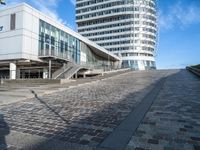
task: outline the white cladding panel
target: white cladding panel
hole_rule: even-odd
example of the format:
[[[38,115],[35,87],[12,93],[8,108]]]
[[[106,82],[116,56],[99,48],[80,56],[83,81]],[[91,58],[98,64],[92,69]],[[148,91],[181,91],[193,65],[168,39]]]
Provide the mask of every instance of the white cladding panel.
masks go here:
[[[10,30],[10,17],[13,12],[9,9],[8,11],[2,11],[2,13],[0,13],[0,27],[2,27],[2,29],[0,32],[0,60],[11,59],[20,59],[22,55],[22,39],[23,35],[22,28],[22,12],[18,9],[16,12],[16,24],[15,29],[17,30]]]
[[[4,16],[0,16],[0,26],[1,28],[0,33],[3,33],[8,31],[9,29],[10,31],[10,25],[9,27],[10,23],[10,15],[6,15]]]
[[[25,6],[25,8],[23,12],[23,30],[24,28],[23,32],[24,36],[23,37],[23,53],[26,54],[22,56],[26,56],[26,59],[35,60],[39,59],[38,58],[39,42],[38,44],[39,38],[39,18],[36,17],[33,12],[35,11],[28,10]]]
[[[1,30],[0,33],[0,60],[21,59],[39,60],[38,59],[38,45],[39,25],[39,20],[38,18],[34,16],[33,10],[28,7],[27,7],[23,4],[22,7],[17,6],[12,8],[10,8],[0,11],[0,27],[3,26],[2,32]],[[10,20],[11,14],[16,14],[16,17],[15,30],[10,30]]]

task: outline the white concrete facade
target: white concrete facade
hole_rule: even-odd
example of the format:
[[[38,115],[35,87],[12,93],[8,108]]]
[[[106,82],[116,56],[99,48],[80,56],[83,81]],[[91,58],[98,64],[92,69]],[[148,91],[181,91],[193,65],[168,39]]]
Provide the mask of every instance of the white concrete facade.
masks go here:
[[[78,32],[82,35],[86,37],[115,54],[119,56],[123,61],[122,66],[142,70],[156,68],[155,61],[155,55],[157,40],[157,0],[100,0],[94,1],[76,0],[76,21],[78,25]]]
[[[0,51],[0,60],[8,60],[23,59],[38,60],[38,40],[39,24],[39,20],[31,14],[30,9],[24,4],[25,5],[20,5],[3,10],[0,11],[0,25],[3,26],[3,29],[0,33],[0,46],[1,44]],[[16,13],[16,25],[14,30],[10,30],[10,20],[11,22],[10,15],[14,13],[15,15]]]
[[[0,64],[7,63],[15,63],[16,61],[21,62],[23,59],[24,63],[32,62],[36,63],[36,62],[40,63],[44,62],[43,57],[40,57],[39,47],[40,43],[40,28],[41,21],[53,27],[71,37],[81,43],[78,45],[87,45],[91,51],[93,53],[103,60],[109,56],[110,60],[115,61],[121,60],[116,56],[109,52],[107,50],[84,37],[67,27],[59,23],[55,20],[49,17],[37,10],[33,8],[25,3],[22,3],[17,5],[6,8],[0,11]],[[80,60],[86,61],[86,57],[88,57],[84,50],[80,49],[81,53],[80,54]],[[43,77],[47,79],[47,71],[43,71]],[[12,79],[17,78],[12,75],[10,75]],[[12,24],[15,28],[11,29]],[[56,56],[56,59],[59,59],[59,56]],[[13,19],[13,20],[11,18],[14,13]],[[10,68],[13,68],[12,65],[10,65]],[[70,57],[68,61],[71,61]],[[45,68],[42,69],[46,70]],[[14,22],[12,23],[14,19]],[[1,71],[1,65],[0,68]]]

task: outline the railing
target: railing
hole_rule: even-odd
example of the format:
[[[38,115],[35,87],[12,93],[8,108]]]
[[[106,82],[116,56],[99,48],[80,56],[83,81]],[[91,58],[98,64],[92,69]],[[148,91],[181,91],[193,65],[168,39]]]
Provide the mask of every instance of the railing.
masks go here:
[[[80,66],[74,66],[70,68],[69,71],[68,71],[64,74],[64,78],[67,79],[71,78],[71,77],[79,71],[82,67]]]
[[[41,52],[40,50],[39,57],[47,57],[51,56],[56,57],[63,59],[67,59],[70,57],[68,56],[69,54],[65,52],[61,53],[62,52],[57,52],[50,50],[42,50]]]
[[[67,65],[62,67],[53,73],[52,76],[53,79],[62,78],[68,78],[70,75],[66,75],[69,70],[70,73],[72,68],[73,69],[76,71],[73,75],[73,72],[72,70],[72,77],[75,73],[81,69],[91,70],[98,69],[103,69],[105,71],[109,71],[114,69],[112,65],[110,64],[106,64],[106,62],[99,61],[83,63],[82,61],[81,64],[77,63],[74,59],[72,55],[73,55],[73,53],[69,51],[65,52],[60,52],[52,50],[41,50],[39,53],[39,57],[56,57],[61,59],[65,59],[67,61]]]
[[[66,66],[68,65],[64,66],[59,69],[52,74],[52,78],[55,79],[59,78],[62,74],[70,69],[70,66]]]
[[[104,69],[102,70],[106,71],[114,69],[114,68],[112,65],[108,65],[104,63],[91,63],[93,62],[89,63],[88,62],[86,63],[81,63],[81,66],[89,69]]]
[[[74,57],[72,56],[74,53],[70,51],[64,52],[60,52],[53,50],[40,50],[39,55],[39,57],[56,57],[61,59],[70,60],[70,61],[73,60],[73,61],[75,60],[71,57]]]
[[[199,69],[192,67],[186,67],[187,71],[188,70],[199,77],[200,77],[200,69]]]

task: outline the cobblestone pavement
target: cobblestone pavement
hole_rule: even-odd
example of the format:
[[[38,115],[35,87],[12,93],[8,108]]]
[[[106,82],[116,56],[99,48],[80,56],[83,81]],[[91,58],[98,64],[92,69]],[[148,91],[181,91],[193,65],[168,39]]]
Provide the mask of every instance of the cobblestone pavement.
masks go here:
[[[192,74],[186,71],[187,70],[183,70],[175,74],[168,77],[163,88],[154,102],[150,109],[134,134],[134,135],[128,144],[125,150],[200,150],[200,80]]]
[[[19,133],[31,135],[35,135],[49,139],[53,139],[69,143],[75,143],[81,146],[86,145],[92,148],[96,147],[104,139],[116,128],[137,105],[142,99],[154,86],[157,81],[168,73],[174,73],[175,71],[148,71],[144,72],[131,72],[103,80],[71,88],[61,92],[58,92],[41,97],[36,97],[28,100],[6,105],[0,109],[3,117],[0,120],[0,131],[8,132],[0,135],[0,149],[5,148],[7,142],[7,147],[11,149],[23,149],[23,145],[14,145],[14,142],[7,140],[6,142],[4,137],[12,131]],[[37,146],[37,150],[42,144],[44,145],[46,141],[42,141]],[[24,149],[32,149],[27,147]]]
[[[48,83],[41,83],[37,81],[35,84],[34,80],[30,80],[30,82],[26,83],[27,82],[16,83],[18,82],[0,84],[0,106],[8,104],[13,103],[27,99],[33,98],[35,96],[29,91],[33,90],[38,94],[36,95],[42,96],[47,94],[51,94],[58,91],[63,91],[67,89],[68,88],[76,86],[82,84],[99,80],[128,72],[131,70],[124,69],[123,70],[119,70],[116,72],[105,73],[103,76],[96,76],[84,78],[73,79],[64,81],[68,83],[61,84],[55,83],[54,84]]]

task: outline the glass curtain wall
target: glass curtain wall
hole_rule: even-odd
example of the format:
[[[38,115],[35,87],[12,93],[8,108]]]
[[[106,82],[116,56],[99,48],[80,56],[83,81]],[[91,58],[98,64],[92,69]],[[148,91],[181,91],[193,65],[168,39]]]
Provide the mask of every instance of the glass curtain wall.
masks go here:
[[[137,70],[139,70],[138,62],[140,61],[134,60],[124,60],[122,63],[122,67],[125,68],[131,68]],[[145,69],[149,70],[150,69],[156,69],[156,66],[154,61],[142,61],[143,65],[144,63]]]
[[[134,60],[124,60],[122,63],[122,67],[125,68],[130,68],[131,67],[133,69],[138,70],[139,69],[138,65],[138,61]]]
[[[80,64],[80,41],[76,38],[65,32],[49,24],[42,20],[40,20],[39,35],[39,56],[49,57],[50,56],[57,57],[62,59],[66,59],[74,62],[78,64]]]
[[[111,60],[109,60],[109,55],[106,60],[106,58],[102,58],[93,52],[92,51],[86,44],[81,42],[81,47],[82,53],[83,51],[86,55],[86,62],[81,62],[82,66],[83,65],[91,66],[96,69],[101,69],[108,70],[110,67],[112,70],[113,65],[112,67],[113,64]]]

